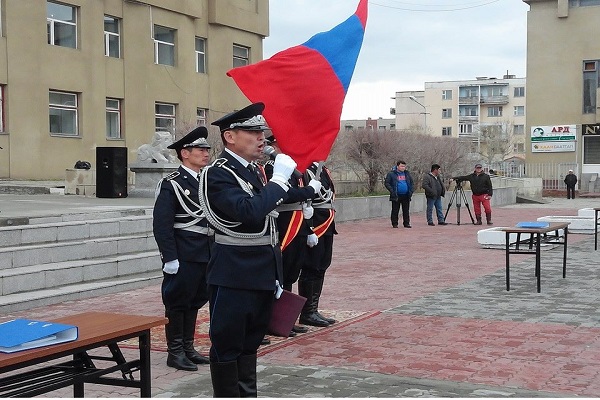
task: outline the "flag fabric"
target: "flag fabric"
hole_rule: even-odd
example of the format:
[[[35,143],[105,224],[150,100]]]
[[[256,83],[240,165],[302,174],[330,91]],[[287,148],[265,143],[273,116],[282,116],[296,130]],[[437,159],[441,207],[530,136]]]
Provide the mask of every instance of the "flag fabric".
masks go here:
[[[284,50],[263,61],[247,66],[235,68],[227,72],[250,101],[265,103],[264,117],[271,128],[281,150],[293,158],[302,172],[314,161],[322,161],[326,160],[340,128],[340,121],[343,103],[353,74],[364,36],[368,11],[367,0],[360,0],[356,12],[345,21],[326,32],[318,33],[303,44]]]

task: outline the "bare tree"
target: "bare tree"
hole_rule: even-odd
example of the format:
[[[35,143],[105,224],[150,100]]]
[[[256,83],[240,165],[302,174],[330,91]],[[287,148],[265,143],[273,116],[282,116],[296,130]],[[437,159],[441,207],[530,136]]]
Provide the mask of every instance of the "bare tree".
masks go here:
[[[502,161],[513,152],[513,126],[512,121],[505,120],[491,125],[480,125],[478,129],[479,139],[477,153],[485,163],[490,164],[496,161]]]

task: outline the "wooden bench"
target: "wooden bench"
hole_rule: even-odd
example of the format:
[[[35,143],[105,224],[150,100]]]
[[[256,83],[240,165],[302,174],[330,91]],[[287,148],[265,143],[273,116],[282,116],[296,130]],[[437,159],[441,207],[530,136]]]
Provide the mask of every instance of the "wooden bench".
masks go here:
[[[31,368],[26,371],[0,378],[0,397],[30,397],[73,385],[73,397],[84,397],[84,383],[90,383],[139,388],[141,397],[151,397],[150,354],[150,329],[167,323],[167,318],[97,312],[88,312],[64,317],[50,321],[78,326],[78,339],[72,342],[64,343],[8,354],[0,353],[0,373],[3,374],[27,367],[36,366],[40,368]],[[135,337],[139,338],[139,359],[126,361],[117,343]],[[108,357],[89,355],[87,351],[107,346],[112,356]],[[72,360],[52,365],[38,366],[66,356],[72,356]],[[105,368],[96,367],[95,360],[109,361],[111,365]],[[121,373],[122,379],[104,376],[117,371]],[[139,371],[139,379],[135,379],[133,373]]]

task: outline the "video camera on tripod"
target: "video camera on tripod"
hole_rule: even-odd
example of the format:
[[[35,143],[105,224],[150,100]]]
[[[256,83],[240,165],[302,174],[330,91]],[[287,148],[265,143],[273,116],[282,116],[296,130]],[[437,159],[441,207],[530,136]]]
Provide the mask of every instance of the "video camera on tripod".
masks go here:
[[[475,224],[475,221],[471,212],[468,201],[463,188],[462,185],[465,181],[468,181],[468,178],[462,177],[452,177],[451,179],[456,182],[455,188],[449,201],[445,216],[444,215],[445,221],[452,204],[456,199],[457,217],[457,225],[461,225],[460,218],[460,211],[463,201],[469,213],[472,223]]]

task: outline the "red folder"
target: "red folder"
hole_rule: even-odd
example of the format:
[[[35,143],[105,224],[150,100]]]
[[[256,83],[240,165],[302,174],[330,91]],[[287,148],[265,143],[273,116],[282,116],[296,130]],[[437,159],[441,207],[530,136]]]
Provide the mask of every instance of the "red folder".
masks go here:
[[[279,299],[275,299],[271,318],[268,329],[269,334],[277,336],[288,337],[307,299],[284,289]]]

